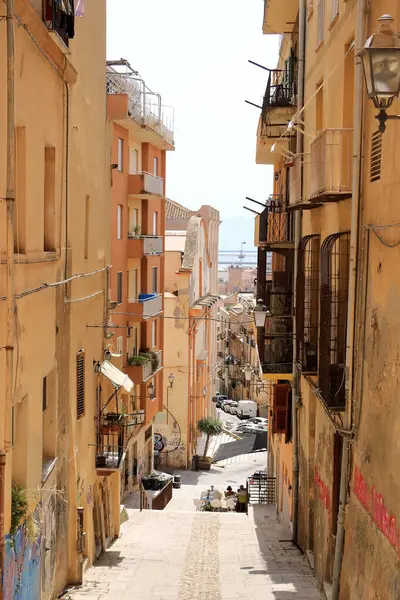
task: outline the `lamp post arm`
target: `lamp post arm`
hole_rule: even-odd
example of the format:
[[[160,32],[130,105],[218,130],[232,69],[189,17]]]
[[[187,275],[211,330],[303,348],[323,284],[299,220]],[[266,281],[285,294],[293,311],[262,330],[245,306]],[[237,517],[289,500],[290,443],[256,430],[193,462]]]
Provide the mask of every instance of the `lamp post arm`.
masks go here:
[[[398,120],[400,119],[400,115],[388,115],[384,109],[381,109],[376,117],[379,123],[379,130],[382,135],[385,132],[386,128],[386,121],[389,120]]]

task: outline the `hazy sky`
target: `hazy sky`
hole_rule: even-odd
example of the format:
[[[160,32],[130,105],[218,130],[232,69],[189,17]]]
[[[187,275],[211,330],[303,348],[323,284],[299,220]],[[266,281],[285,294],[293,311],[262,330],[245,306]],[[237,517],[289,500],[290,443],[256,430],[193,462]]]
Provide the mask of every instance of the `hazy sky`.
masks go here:
[[[255,144],[259,110],[244,103],[246,99],[261,105],[268,72],[247,63],[248,58],[272,68],[277,63],[278,37],[262,35],[263,0],[204,0],[198,3],[191,0],[107,0],[108,59],[127,58],[152,90],[161,93],[163,104],[173,106],[175,113],[175,152],[168,152],[167,169],[167,196],[191,208],[197,208],[202,204],[210,204],[219,209],[223,220],[240,215],[249,220],[242,224],[246,230],[252,231],[253,215],[242,208],[246,195],[260,200],[265,199],[272,190],[272,167],[255,164]]]

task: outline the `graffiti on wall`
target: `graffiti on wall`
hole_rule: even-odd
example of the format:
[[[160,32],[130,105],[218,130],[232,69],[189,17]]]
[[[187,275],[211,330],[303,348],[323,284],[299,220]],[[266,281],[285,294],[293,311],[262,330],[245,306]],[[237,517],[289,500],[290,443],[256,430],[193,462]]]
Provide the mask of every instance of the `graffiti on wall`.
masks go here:
[[[11,541],[10,536],[6,536],[5,543],[4,584],[4,600],[36,600],[41,597],[41,538],[34,543],[29,542],[25,534],[25,527],[21,525]],[[39,511],[35,511],[34,517],[36,521],[40,521]]]
[[[370,487],[365,481],[359,468],[355,465],[354,474],[354,494],[369,514],[377,526],[397,552],[400,558],[400,523],[397,523],[396,517],[388,510],[385,504],[384,498],[378,491],[375,486]]]
[[[329,489],[326,483],[322,479],[319,473],[318,467],[316,465],[314,476],[314,482],[317,490],[317,494],[323,505],[329,513],[331,507],[330,500],[330,496]]]

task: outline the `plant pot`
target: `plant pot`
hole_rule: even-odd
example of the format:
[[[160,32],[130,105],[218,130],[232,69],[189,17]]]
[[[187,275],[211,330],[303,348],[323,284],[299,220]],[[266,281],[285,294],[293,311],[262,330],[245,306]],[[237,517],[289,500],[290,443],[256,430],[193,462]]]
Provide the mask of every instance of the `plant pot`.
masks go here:
[[[198,461],[198,469],[203,470],[210,470],[211,467],[211,463],[201,458],[199,458]]]
[[[147,477],[143,477],[141,481],[142,484],[144,489],[146,490],[150,490],[152,487],[152,481],[151,479]]]

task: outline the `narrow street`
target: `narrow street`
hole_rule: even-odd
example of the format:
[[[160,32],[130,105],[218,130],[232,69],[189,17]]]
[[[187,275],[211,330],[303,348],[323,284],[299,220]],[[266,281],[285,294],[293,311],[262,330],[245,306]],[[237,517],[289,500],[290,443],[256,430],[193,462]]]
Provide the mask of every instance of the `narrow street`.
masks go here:
[[[239,456],[235,461],[223,467],[214,466],[209,472],[182,472],[182,488],[174,491],[174,497],[164,511],[140,511],[127,507],[130,520],[123,525],[121,536],[98,562],[86,574],[84,587],[71,591],[66,597],[75,600],[122,600],[130,598],[137,600],[241,600],[248,598],[255,600],[312,600],[322,598],[306,559],[290,541],[289,529],[278,524],[275,515],[275,507],[262,505],[249,507],[249,514],[196,512],[193,500],[212,484],[222,491],[230,484],[234,489],[256,470],[265,467],[266,453]]]

